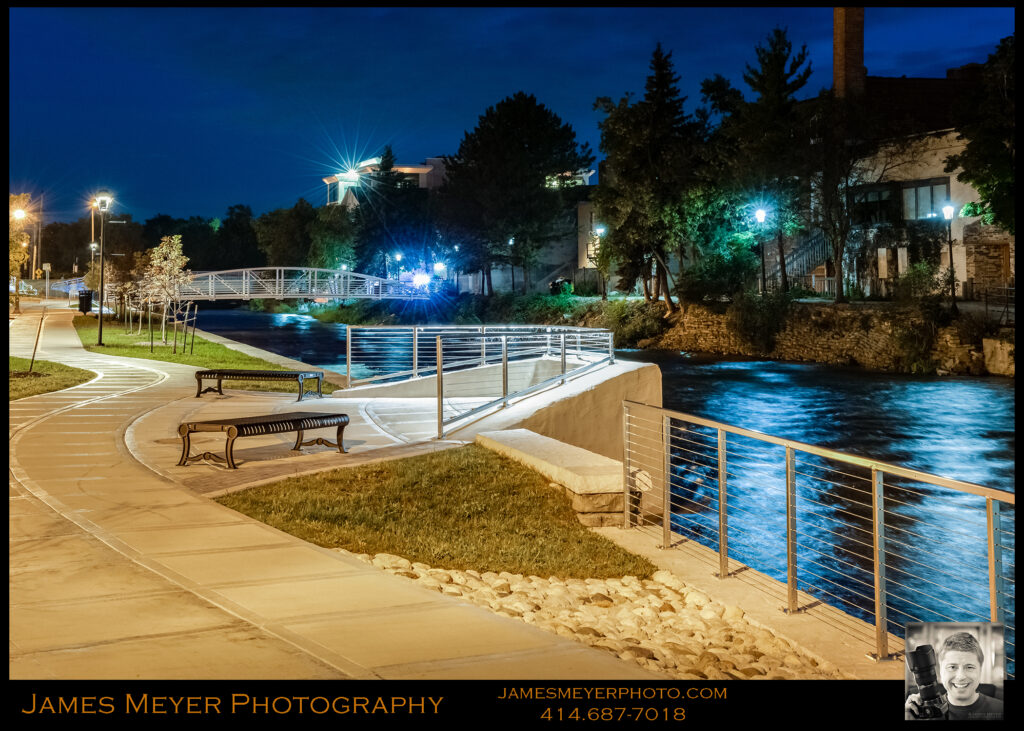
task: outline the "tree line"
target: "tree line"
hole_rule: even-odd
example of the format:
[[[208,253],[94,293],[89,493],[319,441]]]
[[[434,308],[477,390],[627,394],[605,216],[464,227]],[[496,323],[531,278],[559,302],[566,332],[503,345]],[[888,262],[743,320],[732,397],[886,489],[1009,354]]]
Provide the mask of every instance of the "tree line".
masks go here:
[[[812,72],[806,46],[796,49],[778,27],[757,48],[743,75],[744,91],[717,74],[701,82],[701,106],[688,113],[671,57],[659,44],[653,51],[642,97],[597,98],[603,168],[592,198],[604,228],[596,264],[605,277],[617,276],[620,290],[639,284],[646,297],[676,308],[674,296],[694,300],[738,293],[760,275],[766,251],[774,251],[783,290],[789,286],[784,254],[786,243],[813,229],[821,231],[829,247],[836,282],[842,282],[860,233],[854,223],[855,190],[914,160],[927,141],[900,134],[899,121],[851,96],[840,98],[830,89],[800,100]],[[578,143],[573,129],[532,95],[520,91],[488,108],[464,136],[456,153],[445,158],[445,182],[436,190],[420,189],[394,170],[395,154],[386,146],[375,171],[364,176],[354,190],[359,206],[316,206],[301,198],[294,205],[255,216],[247,205],[232,205],[222,218],[175,218],[162,214],[141,223],[120,215],[125,224],[105,227],[105,246],[113,280],[125,280],[146,269],[146,257],[168,236],[179,236],[192,271],[271,266],[347,267],[370,275],[393,276],[398,267],[427,270],[440,261],[451,271],[481,272],[482,294],[493,293],[490,273],[494,267],[521,267],[526,276],[545,244],[575,231],[575,204],[588,190],[573,184],[575,175],[595,163],[591,149]],[[957,128],[967,148],[948,162],[982,197],[968,213],[1013,231],[1013,36],[1003,40],[985,65],[985,83],[962,102]],[[43,245],[55,276],[88,269],[91,222],[87,215],[74,223],[51,223],[43,229]],[[846,298],[840,285],[836,300]]]

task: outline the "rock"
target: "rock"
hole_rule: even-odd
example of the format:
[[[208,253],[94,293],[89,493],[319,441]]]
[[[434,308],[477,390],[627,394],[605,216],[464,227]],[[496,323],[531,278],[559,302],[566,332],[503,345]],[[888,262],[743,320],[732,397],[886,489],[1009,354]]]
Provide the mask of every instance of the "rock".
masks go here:
[[[705,594],[699,591],[690,591],[685,598],[687,606],[698,608],[702,608],[710,603],[710,598]]]
[[[412,569],[412,564],[409,560],[399,556],[381,553],[376,555],[371,562],[380,568],[389,569]]]

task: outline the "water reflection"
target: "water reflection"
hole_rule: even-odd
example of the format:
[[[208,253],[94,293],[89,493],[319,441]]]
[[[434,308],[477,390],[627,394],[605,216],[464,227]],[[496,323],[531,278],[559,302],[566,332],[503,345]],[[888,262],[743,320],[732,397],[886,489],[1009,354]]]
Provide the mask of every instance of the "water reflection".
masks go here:
[[[1014,491],[1014,380],[997,377],[916,377],[813,364],[756,361],[640,351],[618,351],[618,358],[656,363],[662,371],[663,403],[666,408],[801,442],[1010,492]],[[886,561],[890,630],[900,635],[906,621],[940,621],[960,611],[988,618],[988,552],[984,498],[888,477],[884,502],[887,548]],[[800,453],[796,459],[799,524],[798,573],[801,588],[870,622],[873,596],[870,471]],[[786,489],[783,448],[749,439],[730,439],[727,457],[729,542],[730,555],[784,582],[787,571],[784,544]],[[345,325],[320,322],[308,316],[210,310],[200,315],[200,327],[245,343],[335,371],[345,372]],[[673,516],[673,528],[716,549],[718,532],[717,451],[714,430],[673,430],[673,494],[687,509]],[[1001,545],[1012,577],[1013,512],[1007,511]],[[1013,580],[1003,586],[1010,611],[1006,624],[1012,626]]]

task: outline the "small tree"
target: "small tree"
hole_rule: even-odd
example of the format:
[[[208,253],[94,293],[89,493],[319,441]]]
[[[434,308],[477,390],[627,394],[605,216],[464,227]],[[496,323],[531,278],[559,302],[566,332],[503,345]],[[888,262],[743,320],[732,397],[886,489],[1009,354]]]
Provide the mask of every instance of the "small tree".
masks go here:
[[[190,271],[184,268],[189,260],[182,252],[182,237],[177,235],[163,237],[159,246],[151,250],[149,261],[142,287],[145,297],[150,301],[163,304],[161,322],[161,342],[166,345],[166,317],[169,306],[174,305],[176,309],[180,300],[180,287],[189,282],[192,276]]]

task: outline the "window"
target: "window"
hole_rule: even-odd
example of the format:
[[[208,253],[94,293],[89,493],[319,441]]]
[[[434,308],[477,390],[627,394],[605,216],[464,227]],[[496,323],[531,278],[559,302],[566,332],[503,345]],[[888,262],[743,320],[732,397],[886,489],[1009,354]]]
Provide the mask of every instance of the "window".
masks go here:
[[[897,205],[897,194],[891,185],[885,186],[864,186],[852,191],[852,214],[853,222],[857,225],[874,225],[886,223],[897,223],[899,218],[899,211]]]
[[[916,181],[903,183],[903,220],[913,220],[937,218],[943,218],[942,207],[949,201],[949,178],[940,178],[928,180]]]

